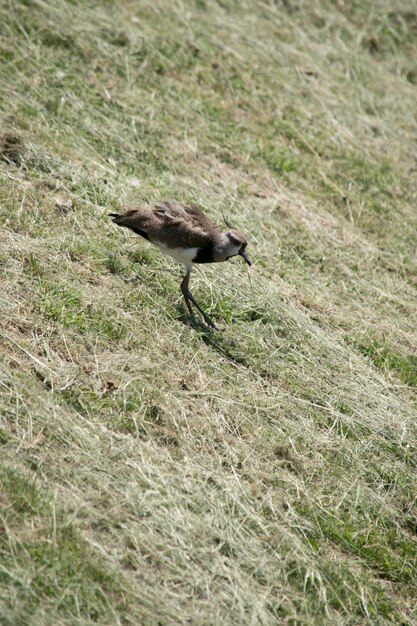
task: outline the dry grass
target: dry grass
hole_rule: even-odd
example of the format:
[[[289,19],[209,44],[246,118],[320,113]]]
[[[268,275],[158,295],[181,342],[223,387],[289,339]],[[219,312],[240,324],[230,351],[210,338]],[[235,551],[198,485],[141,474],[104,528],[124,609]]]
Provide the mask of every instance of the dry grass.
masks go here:
[[[0,441],[1,446],[0,621],[4,625],[97,624],[128,625],[417,624],[416,603],[417,514],[416,499],[417,275],[415,189],[417,15],[406,2],[282,2],[80,2],[5,1],[0,9],[0,105],[1,315],[0,344],[2,351]],[[195,271],[193,291],[222,328],[218,334],[188,325],[179,293],[179,269],[144,242],[110,224],[106,213],[130,202],[149,202],[166,197],[196,201],[219,220],[222,209],[248,236],[255,263],[249,274],[239,261]]]

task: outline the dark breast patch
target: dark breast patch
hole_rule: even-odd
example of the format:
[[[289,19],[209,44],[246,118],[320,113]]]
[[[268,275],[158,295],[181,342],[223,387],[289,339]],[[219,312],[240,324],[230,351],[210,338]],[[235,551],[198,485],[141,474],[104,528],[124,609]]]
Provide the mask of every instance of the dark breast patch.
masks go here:
[[[199,250],[197,254],[193,260],[194,263],[208,263],[213,262],[213,243],[211,242],[204,247]]]

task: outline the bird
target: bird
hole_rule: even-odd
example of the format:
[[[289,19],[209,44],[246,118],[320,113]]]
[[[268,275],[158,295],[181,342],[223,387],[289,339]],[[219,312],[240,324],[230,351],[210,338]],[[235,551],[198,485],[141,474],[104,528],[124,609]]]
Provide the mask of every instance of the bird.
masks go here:
[[[194,203],[183,204],[173,200],[164,200],[151,207],[127,207],[124,213],[108,213],[114,223],[119,226],[128,228],[145,239],[159,247],[162,254],[170,256],[185,266],[185,274],[180,285],[185,302],[192,319],[194,319],[192,304],[199,311],[208,327],[217,330],[212,320],[197,302],[191,293],[189,287],[190,274],[194,264],[223,262],[235,256],[240,255],[248,265],[252,265],[246,251],[247,241],[244,235],[238,230],[234,228],[225,220],[228,230],[223,232],[216,222],[209,217]]]

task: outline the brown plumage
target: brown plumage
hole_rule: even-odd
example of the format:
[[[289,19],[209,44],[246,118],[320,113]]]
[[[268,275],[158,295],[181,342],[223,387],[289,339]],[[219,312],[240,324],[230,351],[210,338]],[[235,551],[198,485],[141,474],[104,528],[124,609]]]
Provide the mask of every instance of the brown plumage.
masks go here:
[[[181,284],[181,289],[188,308],[192,316],[191,302],[199,310],[210,327],[215,328],[212,321],[197,303],[188,288],[189,278],[193,263],[223,262],[239,253],[249,265],[252,265],[246,253],[246,240],[243,234],[235,229],[230,229],[226,232],[222,232],[219,226],[210,218],[203,213],[195,204],[186,205],[170,200],[160,202],[153,207],[128,208],[124,214],[109,214],[117,225],[126,227],[158,246],[163,253],[171,256],[176,260],[183,263],[186,268],[186,273]]]

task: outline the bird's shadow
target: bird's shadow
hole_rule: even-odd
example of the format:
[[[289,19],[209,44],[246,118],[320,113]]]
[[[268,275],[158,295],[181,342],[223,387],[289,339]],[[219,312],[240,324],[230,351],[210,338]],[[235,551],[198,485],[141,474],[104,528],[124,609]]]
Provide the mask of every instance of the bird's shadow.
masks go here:
[[[191,317],[182,310],[179,317],[179,321],[191,328],[196,332],[204,343],[229,360],[237,364],[241,364],[246,365],[246,360],[239,348],[238,342],[234,339],[227,335],[225,330],[217,326],[215,329],[210,328],[201,320],[197,317]]]

